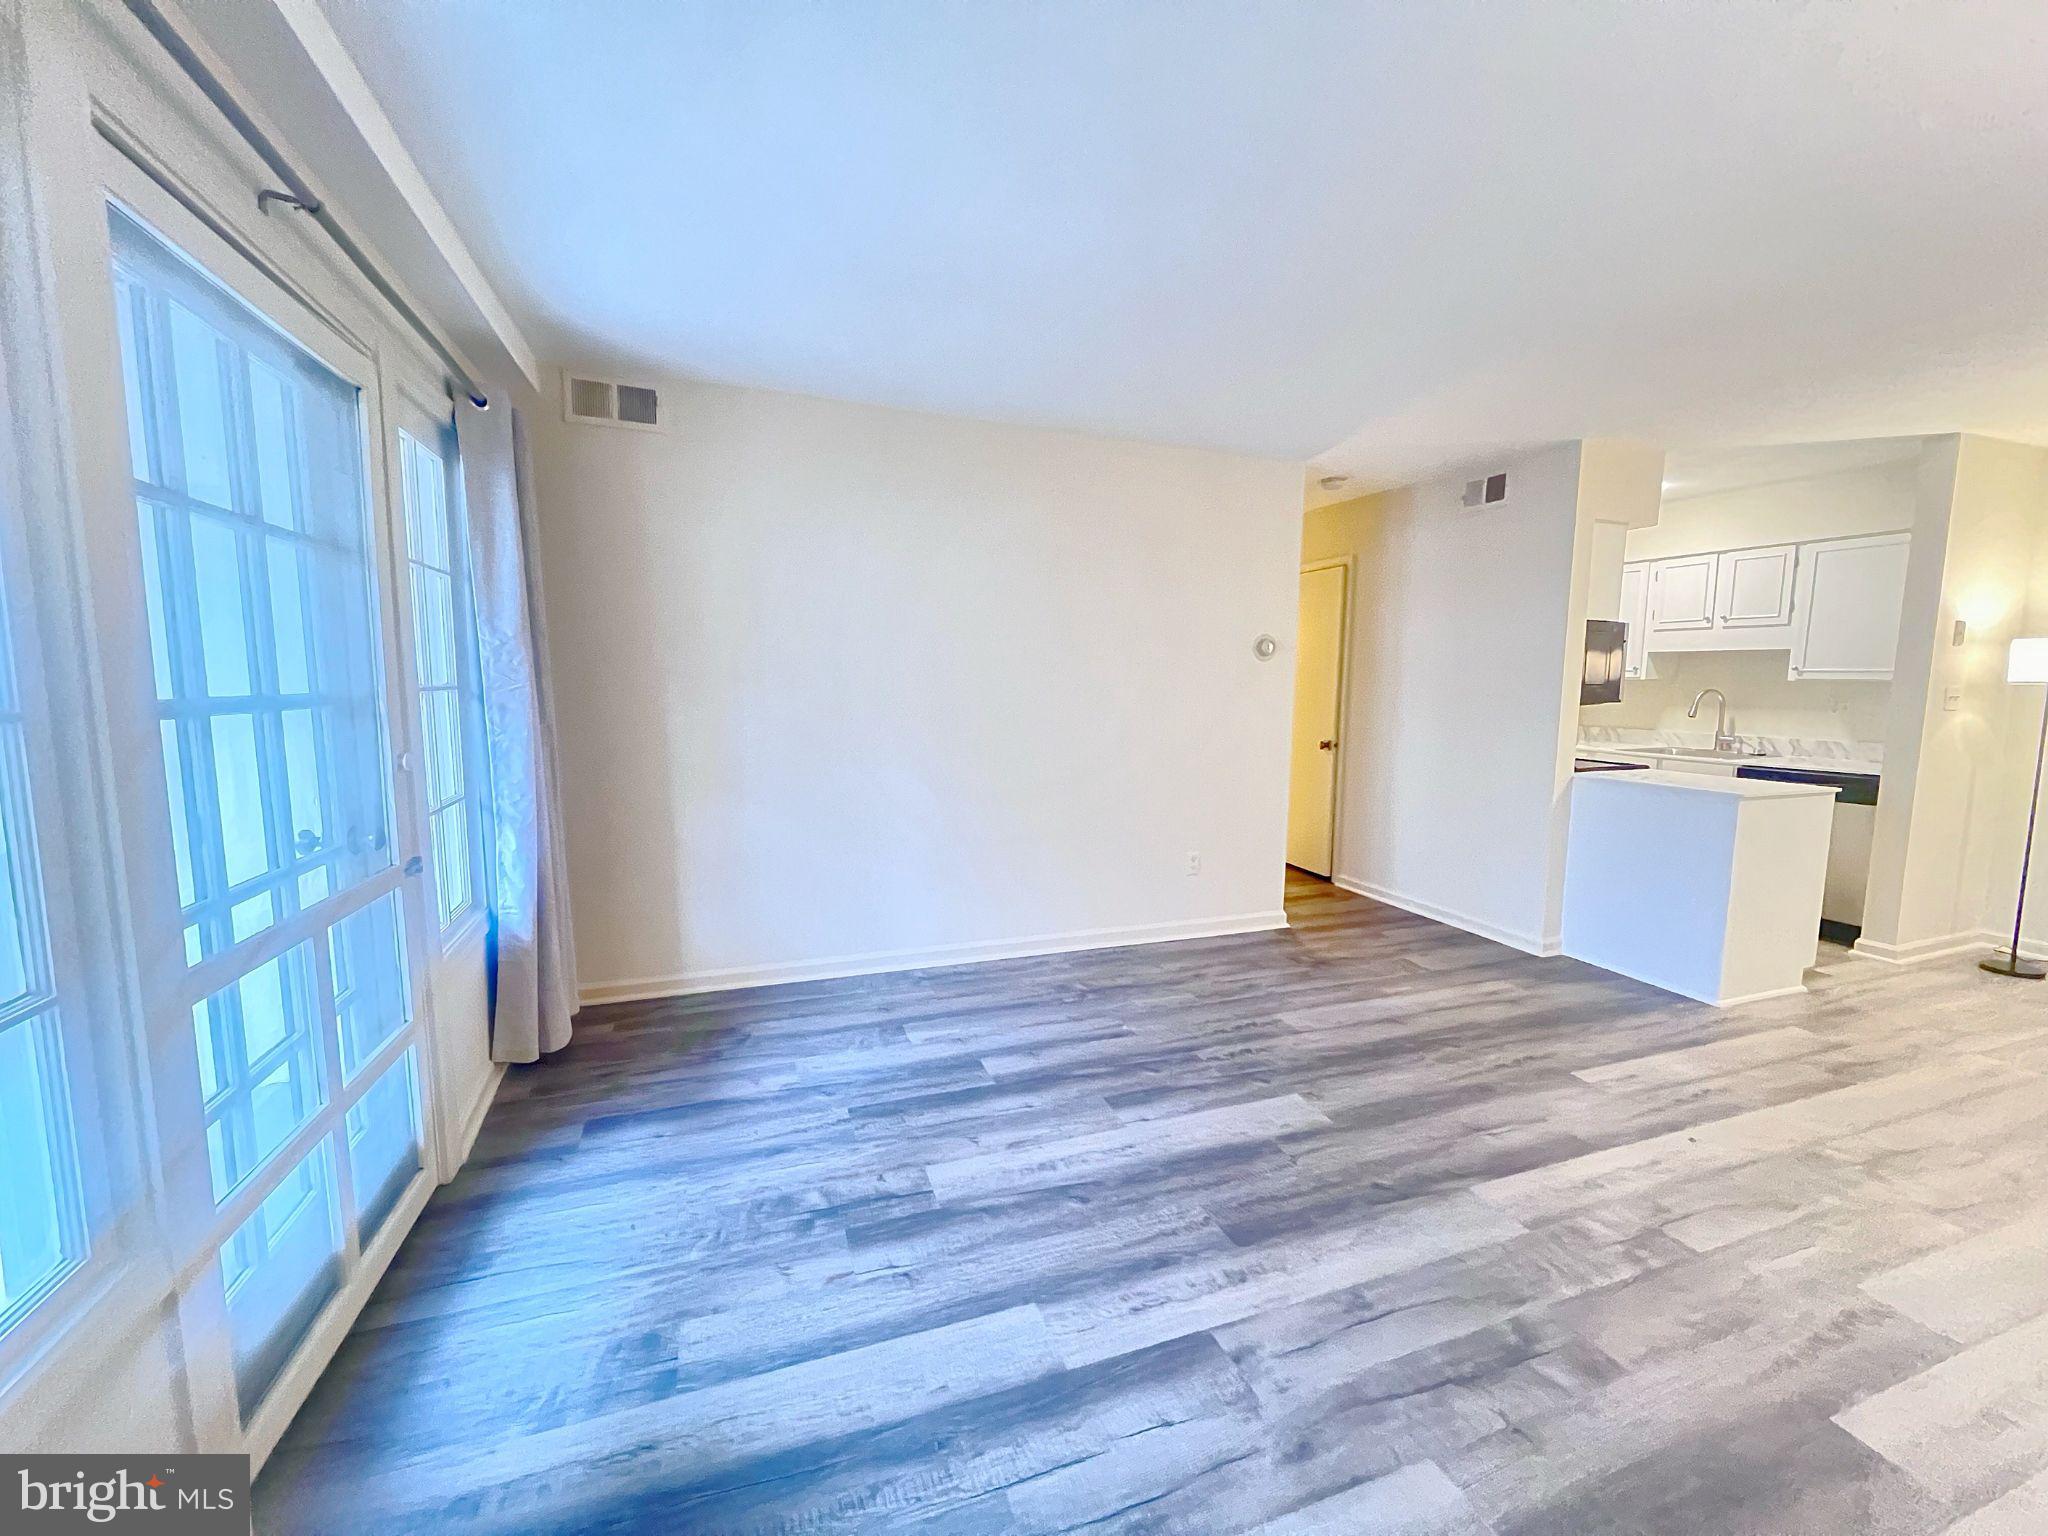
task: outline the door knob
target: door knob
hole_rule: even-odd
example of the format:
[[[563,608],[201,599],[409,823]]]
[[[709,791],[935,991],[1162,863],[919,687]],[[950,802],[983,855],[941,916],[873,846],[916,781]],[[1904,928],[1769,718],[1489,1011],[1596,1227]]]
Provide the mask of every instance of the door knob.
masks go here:
[[[1336,743],[1333,738],[1319,741],[1318,746],[1319,750],[1330,751],[1334,750]]]

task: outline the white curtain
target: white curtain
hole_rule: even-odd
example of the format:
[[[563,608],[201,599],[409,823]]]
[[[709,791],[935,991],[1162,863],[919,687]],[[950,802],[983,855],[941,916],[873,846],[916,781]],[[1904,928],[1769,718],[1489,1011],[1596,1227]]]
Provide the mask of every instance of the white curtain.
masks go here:
[[[494,833],[491,844],[493,1005],[491,1055],[500,1062],[531,1062],[568,1044],[577,1003],[572,935],[538,549],[537,509],[525,423],[506,403],[482,411],[465,401],[458,406],[458,435],[471,543],[486,737],[491,776]]]

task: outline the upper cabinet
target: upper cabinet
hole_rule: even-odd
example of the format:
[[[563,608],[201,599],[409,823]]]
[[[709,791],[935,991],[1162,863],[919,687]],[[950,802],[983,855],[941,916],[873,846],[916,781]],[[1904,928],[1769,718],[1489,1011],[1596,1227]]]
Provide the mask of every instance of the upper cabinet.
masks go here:
[[[1783,627],[1791,622],[1797,546],[1788,544],[1738,550],[1721,554],[1718,559],[1716,627],[1730,629]]]
[[[1706,552],[1623,565],[1622,617],[1631,626],[1625,677],[1654,677],[1652,653],[1691,650],[1780,650],[1790,652],[1789,676],[1795,679],[1879,680],[1891,677],[1911,535],[1903,532]]]
[[[1624,679],[1654,678],[1656,674],[1648,645],[1649,562],[1624,564],[1622,569],[1619,616],[1626,626],[1624,648]]]
[[[1798,615],[1789,674],[1794,679],[1881,680],[1891,678],[1899,633],[1910,546],[1910,535],[1900,533],[1818,542],[1801,547],[1795,607]]]
[[[1681,632],[1711,630],[1714,626],[1715,590],[1719,555],[1707,554],[1670,558],[1654,562],[1651,567],[1651,598],[1649,628],[1652,636]]]

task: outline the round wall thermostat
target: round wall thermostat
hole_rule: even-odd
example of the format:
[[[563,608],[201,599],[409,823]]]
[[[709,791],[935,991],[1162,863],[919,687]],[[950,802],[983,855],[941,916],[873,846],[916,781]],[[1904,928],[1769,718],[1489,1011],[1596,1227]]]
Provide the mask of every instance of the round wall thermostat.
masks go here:
[[[1278,644],[1275,638],[1269,634],[1262,634],[1255,640],[1253,648],[1255,656],[1261,660],[1269,660],[1277,653]]]

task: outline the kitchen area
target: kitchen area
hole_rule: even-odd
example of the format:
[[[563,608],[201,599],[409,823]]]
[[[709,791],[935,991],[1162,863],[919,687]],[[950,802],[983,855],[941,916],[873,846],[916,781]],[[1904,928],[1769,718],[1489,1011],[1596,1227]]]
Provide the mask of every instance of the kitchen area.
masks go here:
[[[1852,945],[1861,933],[1911,542],[1920,439],[1893,439],[1668,456],[1658,521],[1641,527],[1599,526],[1589,592],[1588,660],[1579,713],[1564,921],[1565,952],[1720,1006],[1793,990],[1823,944]]]

